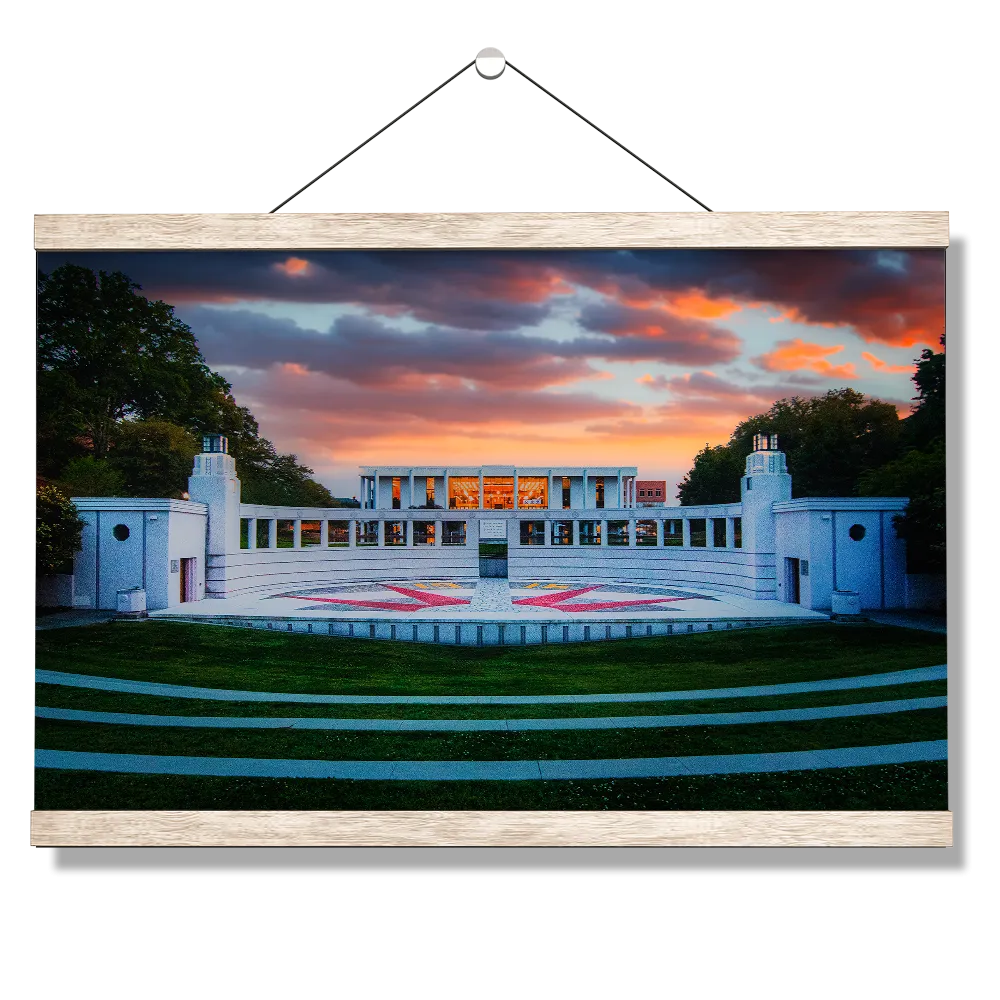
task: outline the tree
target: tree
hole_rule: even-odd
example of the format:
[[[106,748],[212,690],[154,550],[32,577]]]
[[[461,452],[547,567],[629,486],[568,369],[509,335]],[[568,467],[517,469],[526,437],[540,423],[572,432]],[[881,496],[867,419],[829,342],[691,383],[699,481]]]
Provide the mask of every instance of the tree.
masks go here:
[[[870,495],[889,495],[908,496],[910,501],[905,512],[894,519],[897,536],[907,541],[907,569],[914,573],[943,573],[946,569],[946,465],[945,446],[946,354],[925,349],[918,360],[912,379],[918,391],[913,412],[903,422],[903,441],[906,449],[900,458],[862,478],[858,491]],[[946,340],[942,335],[940,342],[943,349]]]
[[[937,442],[943,443],[945,435],[946,383],[945,377],[946,373],[945,336],[940,337],[942,351],[937,353],[925,348],[920,354],[912,379],[918,391],[914,411],[905,421],[907,443],[914,447],[923,448],[933,447]]]
[[[945,452],[943,440],[926,451],[911,449],[898,459],[862,477],[859,484],[860,495],[908,497],[910,501],[904,514],[895,516],[894,520],[897,536],[907,541],[907,567],[910,572],[919,573],[944,572],[946,560],[946,521]]]
[[[740,502],[740,482],[745,466],[744,457],[736,449],[727,445],[711,446],[707,445],[696,455],[693,468],[678,485],[677,497],[684,506],[720,503]]]
[[[229,382],[207,367],[191,329],[174,316],[172,305],[142,297],[140,287],[122,272],[105,273],[67,264],[38,276],[37,445],[39,473],[64,481],[75,495],[178,496],[185,488],[199,436],[207,432],[227,435],[248,502],[337,507],[337,501],[292,454],[279,455],[271,442],[262,437],[253,414],[234,400]]]
[[[71,572],[73,555],[80,549],[84,522],[79,518],[77,509],[73,503],[54,486],[47,484],[38,487],[36,491],[36,569],[40,576]]]
[[[792,397],[776,401],[767,412],[750,417],[738,424],[726,445],[704,450],[696,457],[695,465],[682,482],[678,497],[683,505],[733,502],[739,499],[739,482],[755,433],[777,433],[793,479],[793,496],[852,496],[860,476],[897,456],[899,452],[900,422],[894,406],[844,387],[812,398]],[[720,447],[728,454],[716,454]]]
[[[298,463],[295,454],[274,455],[265,466],[237,467],[241,482],[241,495],[245,503],[273,505],[323,507],[341,506],[324,486],[310,478],[313,470]]]
[[[117,496],[125,495],[125,481],[120,471],[113,466],[107,459],[95,459],[91,454],[71,460],[63,471],[59,478],[59,484],[68,496],[86,497]]]
[[[96,460],[107,458],[118,426],[123,420],[158,418],[186,424],[193,414],[211,407],[211,401],[229,385],[206,366],[191,329],[174,316],[172,306],[142,297],[139,286],[122,272],[97,272],[68,263],[38,278],[37,315],[37,386],[41,458],[59,459],[66,442],[49,453],[45,448],[55,438],[84,439]]]
[[[163,420],[123,421],[115,429],[112,449],[108,460],[112,467],[119,472],[124,482],[125,496],[180,498],[187,489],[187,482],[192,470],[194,456],[200,452],[200,442],[185,428]]]

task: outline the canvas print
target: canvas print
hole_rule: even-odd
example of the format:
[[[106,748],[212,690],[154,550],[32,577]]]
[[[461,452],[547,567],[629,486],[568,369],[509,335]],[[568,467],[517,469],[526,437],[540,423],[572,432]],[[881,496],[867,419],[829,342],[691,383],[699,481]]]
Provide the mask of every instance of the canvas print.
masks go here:
[[[77,252],[38,254],[36,809],[947,810],[944,251],[938,250],[662,250],[572,251]]]

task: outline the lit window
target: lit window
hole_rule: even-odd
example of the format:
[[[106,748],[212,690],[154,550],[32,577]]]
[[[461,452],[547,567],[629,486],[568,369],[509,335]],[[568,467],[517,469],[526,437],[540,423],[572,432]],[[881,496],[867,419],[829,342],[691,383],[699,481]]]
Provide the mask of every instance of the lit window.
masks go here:
[[[435,545],[435,523],[432,521],[415,521],[413,524],[413,541],[415,546],[424,545]]]
[[[479,509],[479,476],[456,476],[450,478],[448,482],[448,509]]]
[[[544,509],[548,507],[548,496],[549,480],[547,476],[526,476],[518,478],[518,508],[535,508]]]
[[[406,545],[407,531],[406,533],[407,522],[403,521],[385,521],[384,538],[384,544],[388,546],[399,546]]]
[[[579,545],[601,545],[601,525],[600,521],[579,521]]]
[[[595,477],[595,507],[602,510],[605,506],[605,482],[604,477]]]
[[[504,510],[513,509],[514,501],[514,485],[513,476],[506,477],[484,477],[483,484],[484,499],[483,504],[484,509]]]
[[[573,540],[572,521],[556,521],[552,523],[552,545],[571,545]]]
[[[426,504],[431,507],[435,502],[435,482],[434,477],[426,477]]]
[[[392,509],[400,509],[401,505],[401,482],[400,477],[392,477]]]

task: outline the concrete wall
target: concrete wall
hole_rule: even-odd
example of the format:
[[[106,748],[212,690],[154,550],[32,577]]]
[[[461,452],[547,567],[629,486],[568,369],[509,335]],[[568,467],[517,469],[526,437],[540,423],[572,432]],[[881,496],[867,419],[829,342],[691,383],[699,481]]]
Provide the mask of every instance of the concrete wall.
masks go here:
[[[118,591],[138,587],[146,590],[148,608],[154,611],[180,604],[179,572],[171,573],[171,561],[189,557],[196,560],[198,596],[204,595],[207,512],[203,504],[168,499],[96,498],[72,498],[84,523],[81,548],[74,560],[74,606],[115,610]],[[115,537],[114,530],[119,524],[128,528],[128,538],[121,540]]]
[[[775,514],[777,595],[779,600],[789,600],[786,559],[800,560],[800,597],[802,605],[817,610],[830,609],[833,590],[851,590],[860,593],[861,609],[902,608],[906,604],[905,545],[896,535],[892,518],[906,507],[903,498],[810,498],[775,504]],[[864,528],[864,537],[856,540],[849,533],[855,524]]]
[[[478,544],[470,543],[464,546],[404,547],[381,547],[246,550],[209,558],[206,585],[209,596],[232,596],[237,594],[258,592],[280,587],[299,588],[331,582],[349,582],[353,580],[385,580],[419,576],[434,578],[478,578]]]
[[[516,580],[536,577],[603,580],[625,578],[687,586],[701,586],[756,599],[775,599],[775,563],[773,553],[755,553],[733,546],[731,518],[740,517],[740,504],[707,507],[665,508],[656,511],[579,509],[567,511],[467,512],[373,511],[366,517],[351,509],[287,508],[242,505],[240,513],[245,518],[261,520],[337,520],[350,522],[351,545],[343,547],[248,548],[209,557],[205,596],[229,596],[288,586],[298,588],[327,582],[424,576],[448,578],[478,578],[479,521],[503,521],[507,532],[509,577]],[[609,520],[679,520],[687,518],[708,519],[707,546],[636,546],[634,531],[630,532],[632,545],[620,546],[603,545],[520,545],[520,522],[525,519],[546,521],[546,540],[550,543],[552,521]],[[467,524],[467,545],[414,546],[411,522],[461,520]],[[407,521],[407,545],[356,546],[354,521]],[[729,519],[727,547],[713,547],[711,518]]]

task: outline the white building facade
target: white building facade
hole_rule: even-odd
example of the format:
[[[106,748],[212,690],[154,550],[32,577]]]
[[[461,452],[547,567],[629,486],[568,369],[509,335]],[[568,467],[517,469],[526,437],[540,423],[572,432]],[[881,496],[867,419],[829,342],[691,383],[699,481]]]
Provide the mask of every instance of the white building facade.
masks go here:
[[[142,585],[151,611],[180,603],[339,581],[508,576],[512,579],[625,580],[699,587],[752,599],[800,604],[815,610],[829,610],[836,590],[858,593],[862,609],[905,607],[905,545],[895,535],[892,518],[906,509],[906,498],[791,498],[791,480],[775,437],[759,434],[741,483],[741,502],[711,506],[642,508],[637,505],[635,467],[366,467],[361,470],[361,508],[299,508],[241,504],[237,470],[223,438],[208,435],[189,482],[190,501],[73,498],[86,523],[83,547],[75,561],[75,604],[113,609],[118,591]]]

